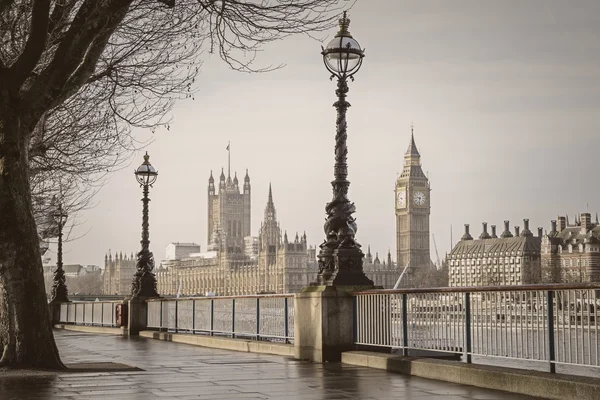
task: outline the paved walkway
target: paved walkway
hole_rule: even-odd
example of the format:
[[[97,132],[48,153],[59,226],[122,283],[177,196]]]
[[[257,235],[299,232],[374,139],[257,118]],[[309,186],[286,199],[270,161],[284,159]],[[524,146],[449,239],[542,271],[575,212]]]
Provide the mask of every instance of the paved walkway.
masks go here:
[[[54,331],[64,363],[91,362],[109,362],[123,363],[141,368],[145,371],[90,373],[70,373],[51,376],[29,377],[0,377],[0,400],[48,399],[67,400],[101,400],[210,399],[303,399],[310,400],[363,399],[367,400],[406,399],[436,399],[453,400],[476,399],[484,400],[501,399],[532,399],[523,396],[401,375],[380,370],[336,364],[315,364],[274,356],[225,351],[145,339],[60,331]]]

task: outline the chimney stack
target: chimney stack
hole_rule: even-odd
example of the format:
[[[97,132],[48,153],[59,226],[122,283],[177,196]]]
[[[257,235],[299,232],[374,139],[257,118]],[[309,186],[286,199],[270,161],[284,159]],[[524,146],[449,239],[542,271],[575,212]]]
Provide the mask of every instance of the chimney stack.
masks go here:
[[[514,227],[515,231],[515,235],[513,236],[518,237],[520,234],[520,228],[519,226],[516,226]]]
[[[461,239],[462,240],[471,240],[473,239],[469,232],[469,224],[465,224],[464,226],[465,228],[465,232]]]
[[[491,238],[487,231],[487,223],[485,222],[482,223],[483,228],[483,232],[482,233],[479,237],[479,239],[489,239]]]
[[[513,237],[512,233],[510,231],[510,222],[507,220],[505,220],[504,223],[504,232],[501,234],[501,238],[508,238]]]
[[[557,232],[562,232],[566,227],[567,226],[566,221],[566,217],[559,216],[558,219],[558,228]]]
[[[580,219],[582,230],[583,233],[587,232],[591,227],[592,223],[591,213],[582,213],[580,217]]]
[[[551,223],[551,229],[550,236],[555,236],[557,232],[557,222],[556,220],[552,220]]]
[[[524,224],[524,228],[522,232],[521,231],[521,236],[526,237],[533,236],[533,234],[530,229],[529,226],[529,219],[525,219],[523,220]]]
[[[492,230],[491,238],[497,238],[496,229],[496,225],[491,225],[491,232]]]
[[[543,237],[543,229],[542,227],[538,227],[538,237],[541,238]]]

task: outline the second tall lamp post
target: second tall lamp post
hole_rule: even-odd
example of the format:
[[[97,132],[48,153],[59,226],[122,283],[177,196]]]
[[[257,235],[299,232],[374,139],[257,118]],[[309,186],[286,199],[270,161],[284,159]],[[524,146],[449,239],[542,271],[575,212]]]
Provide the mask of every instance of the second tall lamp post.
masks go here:
[[[149,217],[148,213],[149,193],[149,189],[156,180],[158,174],[154,167],[150,164],[148,152],[144,156],[144,161],[135,172],[136,180],[143,189],[143,210],[141,250],[137,255],[136,270],[132,284],[132,298],[146,298],[159,297],[156,287],[157,283],[155,275],[153,272],[154,266],[154,260],[152,252],[149,249]]]
[[[66,279],[63,267],[62,253],[63,233],[63,229],[68,216],[64,210],[61,202],[59,202],[55,211],[51,214],[57,225],[58,230],[57,259],[57,266],[55,272],[54,271],[53,284],[51,290],[51,303],[69,302],[68,296],[68,292],[66,284]],[[52,203],[54,206],[54,198]]]
[[[333,104],[337,111],[335,145],[334,181],[332,181],[333,199],[326,206],[327,217],[324,226],[326,240],[321,244],[318,259],[319,270],[317,280],[313,285],[337,286],[373,286],[373,282],[363,273],[363,260],[364,254],[361,250],[360,245],[355,239],[357,224],[352,214],[356,211],[354,204],[348,198],[348,188],[350,183],[348,179],[347,152],[347,131],[346,112],[350,105],[346,100],[348,89],[347,79],[351,79],[361,67],[364,55],[364,51],[348,30],[350,21],[345,12],[339,22],[339,31],[322,51],[323,60],[327,69],[331,74],[331,79],[337,78],[337,88],[336,93],[339,99]]]

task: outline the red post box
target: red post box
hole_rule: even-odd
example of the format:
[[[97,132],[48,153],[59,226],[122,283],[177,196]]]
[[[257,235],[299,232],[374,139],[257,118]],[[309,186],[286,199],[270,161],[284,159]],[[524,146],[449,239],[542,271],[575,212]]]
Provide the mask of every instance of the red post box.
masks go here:
[[[121,304],[117,304],[115,312],[116,313],[115,318],[117,328],[118,327],[126,326],[128,318],[127,313],[128,309],[127,308],[127,304],[119,303]]]

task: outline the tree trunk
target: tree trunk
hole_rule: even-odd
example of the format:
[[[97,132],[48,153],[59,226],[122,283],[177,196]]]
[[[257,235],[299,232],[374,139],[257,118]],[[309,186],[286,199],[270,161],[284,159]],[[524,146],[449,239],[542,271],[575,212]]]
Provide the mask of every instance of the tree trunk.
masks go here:
[[[22,109],[17,96],[12,96],[5,91],[0,91],[0,354],[0,366],[19,368],[63,369],[53,335],[47,303],[38,237],[32,210],[31,196],[28,175],[28,142],[35,118],[27,109]]]

